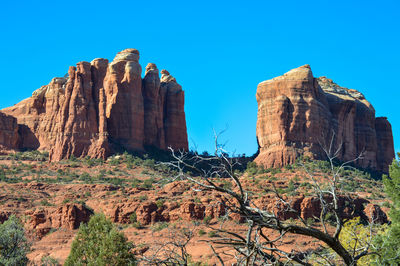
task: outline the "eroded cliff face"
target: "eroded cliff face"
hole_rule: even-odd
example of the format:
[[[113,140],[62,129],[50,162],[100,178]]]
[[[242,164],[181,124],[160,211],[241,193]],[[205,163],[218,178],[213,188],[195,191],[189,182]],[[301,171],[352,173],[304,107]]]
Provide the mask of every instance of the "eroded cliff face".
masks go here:
[[[388,166],[394,158],[394,151],[393,140],[390,123],[384,118],[375,118],[375,110],[360,92],[340,87],[331,80],[324,77],[314,79],[310,66],[307,65],[294,69],[279,77],[262,82],[258,86],[256,95],[258,104],[257,135],[260,151],[255,161],[267,167],[280,167],[292,163],[301,155],[317,159],[327,159],[324,149],[336,153],[340,161],[347,161],[355,159],[362,153],[363,157],[354,162],[358,166],[384,172],[388,172]]]
[[[13,106],[2,110],[4,114],[15,117],[18,122],[18,148],[46,150],[50,152],[50,159],[54,161],[60,160],[71,156],[82,157],[104,158],[115,151],[130,150],[144,150],[145,146],[150,145],[162,149],[166,149],[170,146],[175,149],[188,149],[186,126],[184,108],[184,94],[181,87],[172,76],[167,80],[160,81],[158,69],[155,64],[149,64],[146,68],[145,76],[142,81],[141,75],[142,69],[139,63],[139,51],[135,49],[127,49],[118,53],[110,64],[107,59],[98,58],[90,62],[79,62],[76,67],[70,67],[67,78],[54,78],[49,85],[44,86],[33,93],[31,97]],[[10,144],[6,147],[12,148]]]
[[[1,154],[2,150],[9,149],[17,149],[20,141],[18,131],[18,126],[17,121],[14,117],[6,115],[0,112],[0,152]]]

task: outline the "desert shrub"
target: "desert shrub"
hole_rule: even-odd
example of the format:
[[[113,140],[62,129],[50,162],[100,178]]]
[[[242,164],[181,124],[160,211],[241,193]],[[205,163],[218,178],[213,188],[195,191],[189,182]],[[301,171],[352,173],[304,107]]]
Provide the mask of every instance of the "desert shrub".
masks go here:
[[[160,231],[166,228],[168,228],[169,224],[166,222],[161,222],[157,223],[151,226],[152,231],[155,232]]]
[[[208,233],[208,237],[213,238],[214,237],[218,237],[218,235],[216,231],[209,231]]]
[[[294,182],[292,181],[294,180],[290,180],[287,188],[285,192],[289,194],[290,196],[294,196],[298,193],[296,193],[296,189],[297,189]]]
[[[93,180],[91,176],[89,175],[91,174],[89,174],[85,172],[86,173],[82,173],[79,178],[79,180],[84,182],[87,183],[93,183]]]
[[[129,218],[131,223],[133,223],[137,222],[137,216],[135,212],[133,212],[130,216]]]
[[[145,161],[144,159],[143,166],[153,169],[155,169],[155,163],[154,159],[146,159]]]
[[[10,155],[11,159],[17,160],[18,161],[22,160],[29,161],[45,161],[48,159],[49,155],[49,153],[47,152],[42,152],[35,150],[31,150],[33,151],[17,152],[15,153]]]
[[[142,228],[142,224],[138,221],[137,220],[137,216],[135,212],[131,214],[129,218],[130,222],[130,223],[133,227],[138,229]]]
[[[156,201],[156,204],[159,210],[162,206],[163,207],[165,200],[164,199],[160,199]]]
[[[76,155],[71,154],[70,158],[68,159],[72,162],[77,162],[78,160],[79,159],[74,156]]]
[[[43,256],[41,259],[41,266],[59,266],[61,265],[58,260],[50,256]]]
[[[152,178],[148,179],[147,179],[143,181],[142,188],[151,189],[153,187],[153,183],[156,181]]]
[[[27,254],[30,249],[30,244],[26,241],[25,235],[24,228],[16,217],[13,214],[9,219],[2,224],[0,224],[0,265],[26,265],[28,261]]]
[[[119,155],[115,155],[117,156],[113,156],[111,157],[107,160],[110,165],[115,166],[119,165],[121,162],[121,156]]]
[[[258,166],[254,161],[252,162],[248,162],[247,165],[246,172],[251,176],[252,176],[257,174],[259,169],[258,170]]]
[[[212,219],[212,217],[210,216],[205,216],[203,220],[203,223],[207,225],[209,224]]]
[[[53,204],[51,204],[47,199],[43,199],[40,201],[40,205],[43,206],[53,206]]]
[[[136,265],[136,261],[134,255],[130,252],[134,245],[127,240],[123,233],[119,232],[112,222],[106,218],[104,214],[95,214],[87,224],[81,224],[78,234],[72,244],[71,251],[64,265],[68,266],[71,265],[124,265]]]
[[[148,196],[146,195],[140,195],[139,198],[140,201],[146,201],[148,198]]]
[[[203,230],[201,228],[198,232],[199,236],[202,236],[206,234],[207,233]]]

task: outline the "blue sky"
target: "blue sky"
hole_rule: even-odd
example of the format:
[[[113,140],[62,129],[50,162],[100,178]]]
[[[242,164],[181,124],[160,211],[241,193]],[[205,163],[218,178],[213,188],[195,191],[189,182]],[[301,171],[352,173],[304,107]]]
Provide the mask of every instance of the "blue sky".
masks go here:
[[[50,82],[52,77],[65,75],[70,65],[100,57],[112,59],[118,51],[127,48],[136,48],[140,50],[142,68],[149,62],[156,63],[159,69],[167,69],[184,88],[186,99],[186,114],[190,146],[202,151],[212,149],[213,141],[212,129],[221,130],[228,127],[224,137],[228,150],[251,155],[257,150],[255,130],[256,126],[257,106],[255,95],[258,83],[282,74],[293,68],[310,63],[315,76],[327,76],[342,86],[360,90],[375,107],[377,116],[387,116],[392,125],[396,151],[400,151],[400,119],[398,109],[400,98],[400,37],[400,1],[362,1],[190,1],[76,1],[65,1],[3,1],[0,11],[1,38],[0,47],[0,96],[0,109],[12,105],[31,95],[32,91]]]

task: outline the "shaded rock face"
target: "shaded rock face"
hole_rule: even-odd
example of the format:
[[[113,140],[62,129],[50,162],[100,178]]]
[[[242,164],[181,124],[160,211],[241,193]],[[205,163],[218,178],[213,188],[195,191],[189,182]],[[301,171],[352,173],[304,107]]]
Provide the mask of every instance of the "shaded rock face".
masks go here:
[[[188,149],[185,115],[184,110],[184,94],[181,87],[172,76],[160,79],[156,64],[147,64],[145,78],[141,78],[142,67],[139,63],[139,51],[135,49],[127,49],[118,53],[110,64],[107,59],[96,58],[91,62],[80,62],[74,67],[69,68],[68,77],[62,78],[54,78],[49,85],[43,86],[34,92],[31,97],[11,107],[3,109],[3,113],[8,115],[10,121],[16,118],[18,122],[17,133],[12,137],[7,136],[6,148],[35,149],[50,151],[50,160],[57,161],[71,156],[82,157],[104,158],[112,153],[127,150],[141,151],[149,145],[162,149],[166,149],[170,146],[175,149]],[[3,129],[0,123],[0,146],[2,140],[1,136],[9,132],[8,128]]]
[[[20,139],[19,141],[18,128],[17,121],[14,117],[6,115],[0,112],[0,151],[3,149],[17,149],[19,144]]]
[[[310,66],[306,65],[292,70],[281,76],[262,82],[258,86],[256,95],[258,104],[257,133],[257,138],[259,146],[259,154],[255,160],[259,164],[269,167],[279,167],[293,163],[301,154],[315,159],[327,159],[325,150],[338,151],[338,159],[342,161],[354,160],[363,152],[363,157],[355,162],[356,166],[388,173],[388,166],[394,158],[394,148],[391,127],[386,118],[375,118],[375,110],[362,94],[358,91],[340,87],[331,80],[324,77],[314,79]]]

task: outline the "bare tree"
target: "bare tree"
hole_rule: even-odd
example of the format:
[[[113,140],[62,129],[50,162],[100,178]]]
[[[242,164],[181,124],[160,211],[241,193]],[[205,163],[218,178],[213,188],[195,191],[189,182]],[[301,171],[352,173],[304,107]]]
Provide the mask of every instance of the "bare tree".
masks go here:
[[[191,257],[187,251],[187,246],[191,241],[194,235],[195,228],[183,228],[179,229],[174,227],[175,228],[168,228],[168,234],[167,241],[163,242],[157,241],[156,243],[152,243],[151,250],[149,250],[149,256],[142,256],[137,259],[144,265],[188,265],[191,261]]]
[[[177,170],[178,174],[175,179],[189,180],[203,190],[216,191],[222,193],[230,199],[226,205],[229,211],[238,214],[246,219],[248,227],[247,234],[243,236],[223,229],[223,227],[215,228],[222,236],[211,241],[213,245],[212,250],[216,253],[214,246],[229,246],[236,250],[236,259],[239,265],[286,265],[294,262],[303,265],[311,265],[309,261],[311,256],[321,259],[325,264],[334,265],[339,257],[347,265],[356,265],[359,259],[370,254],[370,242],[366,243],[362,248],[358,248],[357,252],[347,250],[339,240],[339,236],[346,221],[342,216],[339,204],[339,198],[345,196],[341,189],[342,174],[343,169],[350,167],[350,164],[361,158],[362,154],[353,160],[338,165],[334,165],[341,148],[333,149],[333,136],[328,148],[322,147],[326,154],[330,167],[327,183],[323,187],[316,177],[316,173],[305,164],[301,164],[311,183],[314,197],[318,199],[321,209],[319,217],[316,217],[318,224],[311,224],[305,220],[298,213],[296,221],[283,221],[273,212],[264,210],[253,203],[248,191],[245,190],[235,169],[238,163],[237,159],[230,157],[218,140],[220,134],[215,134],[215,150],[213,156],[204,157],[196,153],[192,154],[182,151],[175,151],[170,148],[174,160],[166,164]],[[317,250],[307,251],[294,250],[289,253],[282,248],[282,239],[289,234],[300,235],[309,237],[318,240],[334,252],[328,253],[323,247]],[[273,187],[266,189],[274,192],[277,198],[276,205],[285,211],[296,213],[288,201]],[[221,178],[227,178],[235,185],[230,188],[218,185]],[[273,237],[269,234],[271,230],[279,233],[277,237]],[[333,215],[333,219],[328,224],[328,217]],[[209,164],[207,168],[201,167],[205,163]],[[195,175],[187,174],[188,170]],[[334,230],[328,230],[332,227],[334,223]],[[221,257],[217,257],[222,262]],[[351,197],[347,196],[350,201]]]

